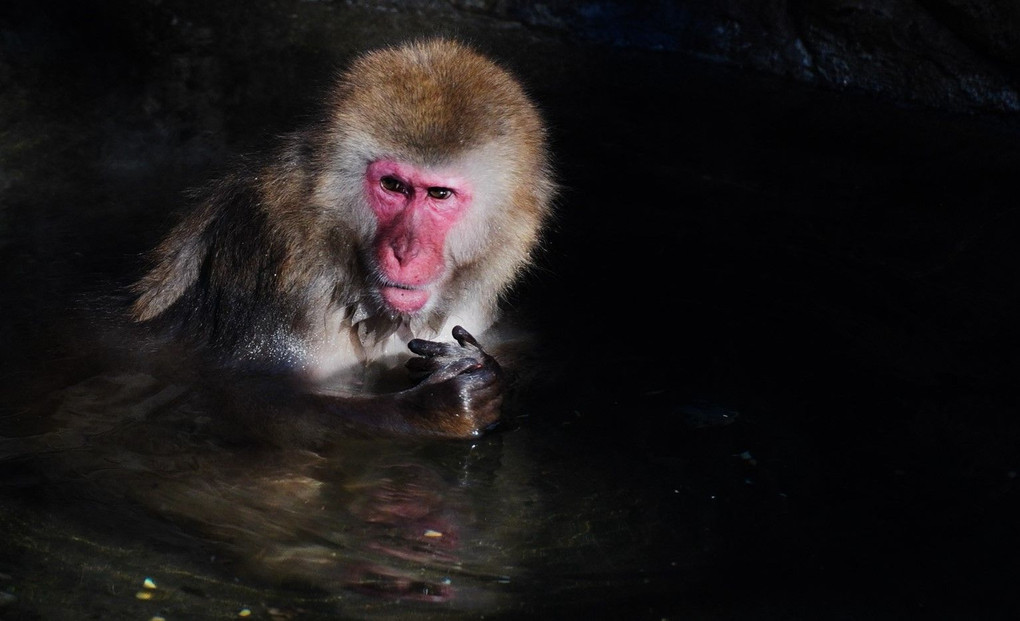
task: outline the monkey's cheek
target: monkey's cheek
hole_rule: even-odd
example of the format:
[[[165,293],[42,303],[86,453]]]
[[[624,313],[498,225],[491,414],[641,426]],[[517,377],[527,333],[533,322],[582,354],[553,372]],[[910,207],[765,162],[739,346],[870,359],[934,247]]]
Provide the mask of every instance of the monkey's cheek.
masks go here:
[[[396,312],[408,314],[414,313],[420,310],[425,306],[429,299],[429,292],[422,289],[405,289],[397,287],[391,287],[387,286],[380,289],[380,294],[387,305]]]

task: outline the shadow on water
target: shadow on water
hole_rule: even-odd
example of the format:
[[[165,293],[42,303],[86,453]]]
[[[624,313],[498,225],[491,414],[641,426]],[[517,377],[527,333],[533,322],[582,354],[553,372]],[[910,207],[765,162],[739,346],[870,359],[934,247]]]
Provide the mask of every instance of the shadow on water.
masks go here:
[[[639,464],[600,441],[563,450],[580,421],[580,412],[559,415],[525,406],[515,409],[515,424],[471,442],[351,436],[323,451],[252,447],[223,441],[214,429],[218,414],[205,384],[182,382],[180,372],[162,377],[131,356],[101,373],[97,365],[112,359],[93,353],[83,365],[96,373],[3,417],[0,444],[0,491],[5,497],[0,572],[26,610],[11,604],[12,618],[58,618],[72,611],[105,619],[144,615],[171,618],[211,618],[249,610],[274,618],[439,618],[524,617],[541,610],[601,608],[614,603],[628,610],[636,599],[661,606],[673,600],[679,581],[711,551],[716,498],[700,485],[715,485],[747,469],[753,458],[728,453],[708,482],[694,472],[675,488],[662,478],[691,464]],[[696,403],[680,413],[689,429],[721,428],[733,423],[735,413]]]
[[[497,608],[511,582],[520,578],[513,551],[538,497],[529,487],[530,467],[516,436],[497,434],[474,443],[441,443],[377,438],[344,440],[327,452],[264,450],[223,445],[204,427],[215,415],[192,386],[165,383],[146,373],[126,372],[93,377],[49,397],[47,410],[23,414],[49,430],[2,441],[6,484],[17,484],[26,498],[66,508],[65,520],[81,514],[120,540],[128,532],[179,551],[206,554],[211,568],[227,562],[231,573],[331,596],[346,591],[370,597],[343,601],[347,614],[386,614],[386,609],[357,601],[396,601],[442,604],[443,614]],[[147,571],[163,589],[175,581],[159,577],[168,568],[157,562]],[[180,614],[171,597],[158,608]],[[178,588],[189,589],[188,581],[179,576]],[[27,582],[46,581],[39,575]]]

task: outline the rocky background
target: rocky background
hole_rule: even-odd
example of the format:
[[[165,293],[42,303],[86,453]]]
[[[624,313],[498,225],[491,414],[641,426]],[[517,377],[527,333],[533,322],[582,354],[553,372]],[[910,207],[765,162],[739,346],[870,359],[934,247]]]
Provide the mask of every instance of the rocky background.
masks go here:
[[[600,2],[453,2],[504,17],[572,34],[582,41],[676,52],[700,59],[765,72],[838,90],[855,90],[878,94],[890,101],[947,110],[1009,113],[1017,110],[1017,68],[1020,61],[1020,6],[1005,0],[978,2],[951,0],[913,1],[859,1],[823,0],[818,2],[725,0],[721,2],[690,2],[662,0],[648,3]]]

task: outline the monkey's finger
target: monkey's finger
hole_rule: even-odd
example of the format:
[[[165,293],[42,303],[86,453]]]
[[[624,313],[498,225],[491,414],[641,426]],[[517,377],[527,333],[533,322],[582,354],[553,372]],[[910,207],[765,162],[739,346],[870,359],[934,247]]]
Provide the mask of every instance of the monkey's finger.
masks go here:
[[[501,386],[499,374],[492,369],[481,366],[475,369],[471,369],[461,374],[460,378],[471,386],[473,391],[479,395],[484,395],[491,390],[499,391]]]
[[[415,357],[410,359],[405,363],[405,367],[415,376],[422,376],[430,374],[442,366],[442,363],[433,358]]]
[[[470,345],[481,351],[481,347],[475,338],[465,329],[458,325],[453,328],[452,334],[459,344],[463,347]]]
[[[429,358],[447,355],[452,355],[452,347],[450,344],[420,339],[412,339],[408,344],[408,348],[415,354]]]
[[[436,371],[426,379],[426,383],[441,383],[452,379],[464,373],[481,367],[483,363],[473,358],[462,358]]]

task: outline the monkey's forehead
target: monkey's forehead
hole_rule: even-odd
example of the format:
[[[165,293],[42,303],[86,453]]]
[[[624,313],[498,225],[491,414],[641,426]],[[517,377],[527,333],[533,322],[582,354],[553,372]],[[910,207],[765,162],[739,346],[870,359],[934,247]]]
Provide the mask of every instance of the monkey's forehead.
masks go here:
[[[369,132],[378,143],[401,148],[423,161],[434,161],[473,149],[487,142],[526,143],[543,140],[544,133],[538,113],[517,81],[507,72],[488,59],[459,44],[442,40],[413,44],[372,52],[358,59],[340,80],[332,102],[335,121]],[[527,144],[513,145],[519,149]]]

